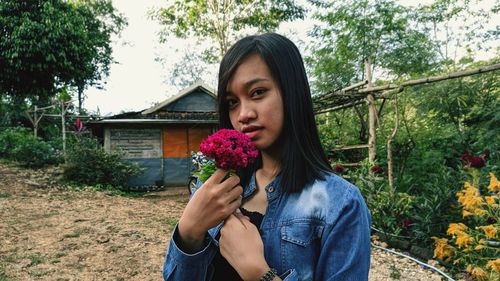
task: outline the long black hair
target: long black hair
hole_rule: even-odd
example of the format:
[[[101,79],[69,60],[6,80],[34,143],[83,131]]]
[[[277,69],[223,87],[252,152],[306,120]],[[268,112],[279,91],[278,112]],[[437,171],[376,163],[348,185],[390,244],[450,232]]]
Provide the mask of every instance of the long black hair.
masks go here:
[[[219,124],[220,128],[228,128],[233,129],[229,116],[229,108],[226,100],[228,83],[238,67],[249,55],[258,54],[265,61],[274,79],[278,85],[283,100],[284,116],[284,125],[280,139],[282,143],[282,152],[280,156],[281,170],[281,189],[285,192],[298,192],[307,184],[315,180],[324,178],[324,172],[332,170],[320,142],[313,111],[311,95],[302,57],[294,43],[285,37],[275,33],[267,33],[265,34],[245,37],[234,44],[225,55],[220,64],[218,86]],[[247,184],[256,167],[260,165],[259,162],[238,172],[240,176],[242,184]]]

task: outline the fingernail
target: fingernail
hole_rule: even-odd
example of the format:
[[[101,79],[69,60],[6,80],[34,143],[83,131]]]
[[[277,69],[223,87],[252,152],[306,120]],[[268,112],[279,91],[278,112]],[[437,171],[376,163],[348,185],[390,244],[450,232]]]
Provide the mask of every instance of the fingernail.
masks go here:
[[[238,207],[235,211],[236,214],[241,214],[241,211]]]

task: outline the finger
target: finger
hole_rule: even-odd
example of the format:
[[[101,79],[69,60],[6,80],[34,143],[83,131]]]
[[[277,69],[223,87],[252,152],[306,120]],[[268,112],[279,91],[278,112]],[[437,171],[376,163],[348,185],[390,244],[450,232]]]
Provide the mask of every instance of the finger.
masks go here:
[[[227,198],[228,202],[231,202],[237,199],[238,199],[239,196],[240,198],[243,192],[243,188],[239,185],[237,186],[236,186],[227,192]]]
[[[217,169],[210,177],[206,182],[207,183],[214,184],[218,184],[222,182],[222,181],[226,176],[229,172],[229,171],[222,169]]]
[[[242,226],[246,228],[246,226],[244,222],[243,221],[244,219],[237,215],[233,214],[232,213],[229,217],[233,218],[231,219],[233,220],[237,220]]]
[[[228,178],[222,182],[220,183],[221,189],[222,190],[229,191],[240,183],[240,179],[239,177],[235,175]]]
[[[240,196],[238,196],[235,200],[231,201],[228,205],[230,212],[233,213],[241,206],[242,201],[242,197]]]
[[[242,215],[244,214],[240,212],[242,211],[238,212],[239,210],[238,208],[234,213],[234,214],[237,218],[241,220],[245,220],[250,221],[250,219],[248,216]]]

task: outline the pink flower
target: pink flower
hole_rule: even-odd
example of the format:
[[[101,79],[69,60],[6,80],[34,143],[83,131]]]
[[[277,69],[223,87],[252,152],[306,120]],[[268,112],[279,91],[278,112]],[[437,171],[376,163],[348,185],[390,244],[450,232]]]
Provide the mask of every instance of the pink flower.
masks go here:
[[[335,168],[334,169],[335,173],[336,173],[340,174],[344,172],[344,167],[340,164],[336,164]]]
[[[84,128],[83,125],[83,123],[80,118],[77,118],[75,121],[75,128],[77,132],[82,132]]]
[[[407,228],[411,226],[412,224],[413,226],[413,221],[411,219],[407,218],[406,218],[402,220],[401,223],[404,228]]]
[[[376,165],[372,167],[371,170],[373,173],[378,174],[384,174],[384,172],[383,168],[377,165]]]
[[[488,151],[480,155],[476,156],[472,155],[467,151],[466,151],[461,155],[460,159],[464,162],[464,168],[467,169],[470,167],[474,167],[475,168],[480,169],[485,166]]]
[[[227,170],[234,170],[247,167],[249,164],[254,162],[258,156],[258,151],[255,146],[255,145],[248,136],[235,130],[223,129],[207,137],[200,145],[200,151],[206,156],[214,159],[217,167]]]

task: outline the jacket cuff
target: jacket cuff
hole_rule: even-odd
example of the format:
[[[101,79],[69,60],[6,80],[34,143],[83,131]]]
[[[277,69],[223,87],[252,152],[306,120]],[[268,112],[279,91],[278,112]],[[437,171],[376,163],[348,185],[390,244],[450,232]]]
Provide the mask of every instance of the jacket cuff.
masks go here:
[[[197,265],[206,267],[210,263],[211,259],[207,259],[207,254],[212,243],[211,237],[207,234],[203,243],[202,249],[200,251],[193,253],[189,253],[181,248],[180,238],[178,232],[178,226],[176,226],[170,244],[168,254],[170,259],[176,264],[182,266],[188,265],[190,266]]]

